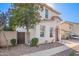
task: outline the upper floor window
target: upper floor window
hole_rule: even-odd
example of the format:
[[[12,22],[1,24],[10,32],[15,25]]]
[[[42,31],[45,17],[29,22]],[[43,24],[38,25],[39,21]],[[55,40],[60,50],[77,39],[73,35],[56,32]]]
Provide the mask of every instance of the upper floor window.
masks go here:
[[[49,10],[45,9],[45,18],[48,18],[48,11]]]
[[[50,37],[53,37],[53,27],[51,27],[50,30]]]
[[[44,37],[45,33],[45,26],[40,26],[40,37]]]

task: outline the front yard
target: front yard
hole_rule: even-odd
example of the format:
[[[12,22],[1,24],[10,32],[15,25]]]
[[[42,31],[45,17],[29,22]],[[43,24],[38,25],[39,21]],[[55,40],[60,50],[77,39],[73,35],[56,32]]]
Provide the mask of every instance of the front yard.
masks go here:
[[[57,43],[44,44],[40,45],[36,47],[32,47],[22,44],[12,47],[9,47],[8,51],[6,48],[0,48],[0,56],[18,56],[31,53],[39,51],[48,49],[60,46],[64,45],[59,43],[55,42]]]

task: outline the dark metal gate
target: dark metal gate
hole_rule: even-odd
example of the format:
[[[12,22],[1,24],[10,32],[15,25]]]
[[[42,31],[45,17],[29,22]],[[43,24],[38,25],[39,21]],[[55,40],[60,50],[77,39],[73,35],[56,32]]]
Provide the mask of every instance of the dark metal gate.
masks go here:
[[[17,32],[17,44],[24,44],[25,42],[25,32]]]

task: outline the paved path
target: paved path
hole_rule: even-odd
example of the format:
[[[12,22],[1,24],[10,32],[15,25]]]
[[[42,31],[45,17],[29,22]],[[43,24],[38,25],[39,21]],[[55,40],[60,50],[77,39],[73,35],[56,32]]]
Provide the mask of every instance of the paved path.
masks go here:
[[[65,50],[69,49],[69,48],[65,46],[61,46],[59,47],[53,48],[46,50],[41,51],[29,54],[26,55],[30,56],[49,56],[60,52]]]
[[[79,45],[79,43],[77,43],[73,41],[65,40],[64,42],[64,39],[61,43],[65,45],[57,47],[56,48],[52,48],[47,50],[39,51],[37,52],[24,55],[22,56],[47,56],[54,55],[55,54],[63,51],[71,48],[75,46]]]

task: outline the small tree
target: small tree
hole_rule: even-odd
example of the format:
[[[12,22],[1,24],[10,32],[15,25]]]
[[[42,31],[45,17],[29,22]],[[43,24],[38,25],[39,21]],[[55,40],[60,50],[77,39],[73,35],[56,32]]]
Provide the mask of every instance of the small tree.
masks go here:
[[[5,12],[6,20],[6,25],[4,27],[4,31],[12,31],[11,27],[9,26],[10,22],[9,24],[11,15],[10,13],[11,9],[10,8]]]
[[[29,29],[30,31],[31,27],[35,26],[38,22],[39,24],[40,19],[40,15],[38,11],[38,5],[40,4],[28,3],[17,3],[19,4],[16,3],[14,4],[12,4],[12,9],[11,13],[12,15],[11,20],[11,24],[10,24],[13,29],[15,29],[17,27],[15,26],[20,27],[26,27],[27,33],[27,38],[29,44],[30,41],[30,34]]]

